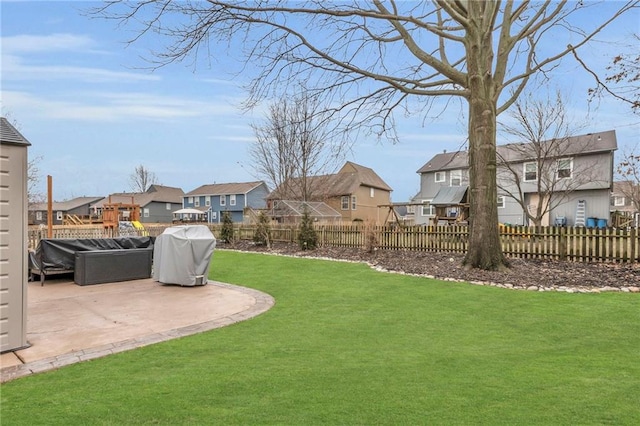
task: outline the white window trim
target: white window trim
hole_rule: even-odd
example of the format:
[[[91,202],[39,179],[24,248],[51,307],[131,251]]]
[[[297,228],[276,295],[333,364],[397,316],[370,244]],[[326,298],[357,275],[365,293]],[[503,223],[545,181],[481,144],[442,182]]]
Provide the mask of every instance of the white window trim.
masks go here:
[[[342,196],[341,199],[341,210],[345,211],[348,210],[349,210],[350,197],[348,196]]]
[[[196,197],[194,201],[194,207],[200,207],[200,198],[198,197]]]
[[[558,180],[563,179],[571,179],[573,175],[573,158],[562,158],[557,160],[556,165],[556,177]],[[560,170],[559,165],[561,161],[569,161],[569,176],[565,177],[560,177],[559,174]]]
[[[613,205],[616,207],[621,207],[625,206],[625,197],[623,196],[614,196]]]
[[[43,220],[43,216],[42,211],[36,211],[36,220],[40,221]]]
[[[434,179],[435,183],[439,183],[446,182],[446,172],[442,171],[437,171],[439,172],[435,172]],[[440,175],[440,179],[439,177]]]
[[[220,195],[219,200],[220,198],[220,206],[226,206],[226,195]]]
[[[506,201],[505,196],[501,195],[498,195],[497,198],[497,208],[501,209],[506,208]]]
[[[172,207],[171,203],[167,202],[165,206],[166,210],[171,210],[172,208]]]
[[[523,181],[526,182],[536,182],[538,179],[538,164],[535,162],[525,162],[523,165]],[[526,178],[527,172],[527,165],[529,165],[532,164],[535,166],[535,175],[536,175],[535,179],[528,179]]]
[[[63,220],[63,212],[61,211],[57,211],[56,214],[56,220],[61,221]]]
[[[143,211],[143,217],[148,218],[150,214],[149,210],[148,208],[144,208]]]
[[[457,169],[459,170],[452,170],[450,173],[450,186],[462,186],[463,174],[462,169]],[[453,184],[454,178],[457,179],[459,178],[459,184],[455,185]]]
[[[235,194],[231,194],[230,197],[230,203],[228,203],[232,206],[235,206],[236,204],[236,196]]]
[[[193,203],[193,197],[189,196],[191,197],[188,197],[188,203],[191,204]]]
[[[432,200],[433,199],[428,199],[426,200],[422,200],[423,206],[421,206],[421,216],[426,217],[434,217],[435,215],[435,206],[434,206],[430,204]],[[426,215],[425,213],[425,207],[427,206],[423,205],[428,203],[429,204],[428,206],[429,211]]]
[[[355,195],[352,195],[351,198],[351,208],[352,210],[356,210],[357,208],[357,199]]]
[[[371,187],[370,188],[370,197],[373,198],[375,197],[375,188]]]

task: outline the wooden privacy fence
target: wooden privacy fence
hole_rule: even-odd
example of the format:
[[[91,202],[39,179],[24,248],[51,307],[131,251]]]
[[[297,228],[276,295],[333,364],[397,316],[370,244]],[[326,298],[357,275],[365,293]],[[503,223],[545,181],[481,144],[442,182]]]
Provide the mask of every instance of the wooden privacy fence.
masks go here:
[[[636,228],[622,229],[607,228],[603,229],[552,227],[535,227],[512,226],[500,228],[500,235],[503,252],[508,256],[514,258],[565,260],[587,262],[640,262],[640,239]],[[343,247],[390,250],[410,250],[465,253],[467,249],[468,241],[468,226],[415,226],[409,227],[361,225],[316,225],[319,246],[332,247]],[[100,226],[68,227],[58,226],[53,228],[53,238],[109,238],[117,236],[117,230],[109,231]],[[271,240],[279,242],[297,242],[299,229],[294,226],[271,226]],[[242,240],[252,240],[256,229],[255,225],[234,224],[234,238]],[[46,229],[29,229],[29,248],[35,248],[41,238],[46,238]],[[170,225],[145,225],[145,235],[158,236]],[[210,223],[209,227],[217,239],[220,235],[221,225]]]

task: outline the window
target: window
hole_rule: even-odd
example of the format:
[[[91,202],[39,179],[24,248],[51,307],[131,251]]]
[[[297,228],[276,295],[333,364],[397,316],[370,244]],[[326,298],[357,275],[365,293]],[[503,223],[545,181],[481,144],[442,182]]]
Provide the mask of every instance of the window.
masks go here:
[[[348,210],[349,208],[349,196],[342,196],[341,199],[341,209],[344,210]]]
[[[220,206],[225,206],[226,204],[226,197],[225,195],[221,195],[220,198]]]
[[[195,207],[199,207],[200,205],[200,198],[198,197],[196,197],[194,201],[194,205]]]
[[[613,205],[616,207],[620,207],[625,206],[625,197],[623,196],[614,196],[613,199]]]
[[[411,205],[407,206],[407,214],[415,214],[415,206]]]
[[[423,200],[422,203],[423,203],[422,208],[422,216],[435,216],[435,206],[434,206],[430,204],[431,200]]]
[[[461,186],[462,182],[462,170],[452,170],[450,174],[450,186]]]
[[[43,219],[42,211],[37,211],[36,214],[36,220],[40,221],[44,220]]]
[[[557,179],[569,178],[573,177],[572,176],[572,159],[561,159],[557,160]]]
[[[497,196],[497,207],[500,208],[505,208],[505,197],[503,196]]]
[[[191,204],[193,203],[193,197],[188,197],[188,203]]]
[[[438,183],[445,182],[446,180],[446,173],[441,171],[442,172],[436,172],[435,175],[435,182]]]
[[[236,204],[236,196],[237,195],[234,194],[230,195],[230,204],[231,206],[235,206]]]
[[[375,195],[375,190],[372,186],[370,189],[370,196],[372,199]]]
[[[205,206],[210,206],[211,204],[211,196],[205,196]]]
[[[56,211],[56,218],[58,221],[62,221],[63,219],[63,213],[62,211],[58,211],[57,213]]]
[[[168,210],[171,210],[172,206],[171,208],[171,203],[166,203],[165,207],[167,211]]]
[[[143,214],[145,218],[148,218],[150,213],[149,214],[149,210],[148,208],[144,208],[143,210]]]
[[[212,213],[211,211],[211,218],[212,220],[216,220],[217,218],[217,212],[213,211]]]
[[[524,180],[525,182],[536,181],[537,179],[537,163],[533,162],[528,162],[530,163],[524,163],[523,168],[523,174]]]
[[[356,210],[357,203],[356,202],[356,196],[352,196],[351,199],[351,208],[352,210]]]

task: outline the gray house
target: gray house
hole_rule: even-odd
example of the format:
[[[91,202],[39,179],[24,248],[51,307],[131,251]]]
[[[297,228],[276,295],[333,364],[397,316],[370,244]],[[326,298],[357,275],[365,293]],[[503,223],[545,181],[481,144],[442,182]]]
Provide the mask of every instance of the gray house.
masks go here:
[[[151,185],[147,191],[140,193],[114,193],[102,199],[91,206],[92,210],[96,214],[100,215],[103,205],[109,203],[136,204],[140,206],[140,222],[145,223],[171,223],[173,217],[172,212],[181,208],[184,191],[180,188],[158,185]]]
[[[210,223],[221,223],[223,212],[229,212],[233,222],[243,222],[245,208],[262,209],[266,207],[266,198],[269,193],[267,186],[263,181],[256,181],[252,182],[212,184],[203,185],[183,195],[183,203],[182,207],[197,209],[206,214],[207,221]]]
[[[497,155],[498,216],[500,222],[516,225],[533,225],[536,218],[541,225],[594,226],[605,224],[609,220],[610,195],[613,185],[614,152],[617,148],[615,130],[535,143],[523,143],[498,146]],[[416,172],[420,174],[420,190],[412,200],[423,205],[415,213],[416,224],[428,224],[440,219],[435,213],[438,208],[446,208],[446,215],[450,220],[461,212],[466,202],[464,189],[469,186],[468,163],[468,151],[437,154]]]
[[[89,218],[92,215],[91,206],[104,197],[95,196],[97,197],[79,197],[69,200],[61,202],[52,202],[53,225],[63,225],[66,219],[69,223],[75,224],[79,221],[86,223],[90,222]],[[47,203],[35,203],[29,206],[29,225],[34,225],[47,224],[48,212],[48,207]]]
[[[2,154],[0,160],[0,172],[2,176],[2,201],[0,205],[0,251],[3,261],[0,288],[2,295],[2,306],[0,310],[0,353],[29,346],[26,338],[27,324],[27,184],[28,156],[27,149],[30,144],[3,116],[0,120],[0,145]]]

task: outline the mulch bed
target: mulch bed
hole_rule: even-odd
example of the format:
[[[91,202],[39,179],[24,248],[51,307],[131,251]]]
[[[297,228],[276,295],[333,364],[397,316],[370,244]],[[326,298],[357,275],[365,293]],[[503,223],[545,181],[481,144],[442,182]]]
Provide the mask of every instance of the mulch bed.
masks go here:
[[[313,257],[366,262],[377,268],[391,271],[428,276],[443,279],[451,279],[479,283],[490,283],[534,290],[570,289],[577,290],[618,290],[635,292],[640,291],[640,263],[629,264],[625,263],[588,263],[530,259],[510,259],[510,269],[498,272],[464,268],[461,264],[464,255],[455,253],[423,252],[404,250],[376,250],[370,253],[362,249],[326,247],[304,251],[300,250],[298,245],[290,243],[274,243],[270,249],[249,241],[239,241],[232,244],[218,243],[218,248],[307,257]]]

